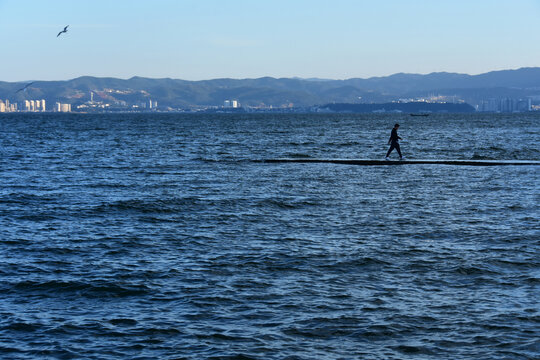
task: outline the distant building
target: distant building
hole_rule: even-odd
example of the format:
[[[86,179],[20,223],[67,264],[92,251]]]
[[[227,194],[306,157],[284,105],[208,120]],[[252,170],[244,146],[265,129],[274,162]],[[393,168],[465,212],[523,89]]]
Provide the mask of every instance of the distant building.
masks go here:
[[[157,101],[149,99],[147,102],[139,104],[139,107],[149,109],[149,110],[156,109],[158,104]]]
[[[57,112],[71,112],[71,104],[65,104],[57,102],[56,101],[54,111]]]
[[[500,106],[499,110],[502,112],[513,112],[515,108],[515,103],[513,99],[507,98],[501,99]]]
[[[0,112],[6,112],[6,104],[4,104],[4,103],[1,99],[0,102]]]
[[[226,108],[238,108],[239,106],[239,104],[237,100],[225,100],[224,103],[223,107]]]
[[[516,103],[516,107],[515,111],[520,112],[525,112],[532,111],[532,99],[528,98],[529,99],[519,99]]]
[[[499,110],[499,102],[495,99],[489,99],[487,100],[483,100],[481,104],[480,105],[478,110],[482,112],[498,112]]]

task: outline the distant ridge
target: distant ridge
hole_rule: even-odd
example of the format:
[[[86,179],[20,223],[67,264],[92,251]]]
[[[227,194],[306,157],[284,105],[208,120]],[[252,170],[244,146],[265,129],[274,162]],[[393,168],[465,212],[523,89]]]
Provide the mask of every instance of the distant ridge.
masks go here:
[[[24,92],[14,93],[20,87],[22,82],[0,82],[0,99],[8,99],[12,101],[21,101],[27,99],[44,99],[50,104],[59,101],[76,105],[88,101],[92,90],[96,101],[106,100],[115,103],[128,102],[132,103],[143,102],[149,99],[156,101],[162,106],[178,107],[211,106],[221,106],[225,100],[234,99],[247,106],[304,107],[336,103],[344,103],[353,104],[388,103],[401,98],[416,98],[430,95],[453,96],[473,105],[490,98],[526,98],[540,99],[540,67],[531,67],[512,70],[503,70],[474,75],[440,72],[423,75],[399,73],[383,77],[374,77],[365,79],[353,78],[347,80],[284,78],[265,77],[253,79],[218,79],[195,81],[165,78],[154,79],[135,76],[129,79],[85,76],[65,81],[37,81]]]

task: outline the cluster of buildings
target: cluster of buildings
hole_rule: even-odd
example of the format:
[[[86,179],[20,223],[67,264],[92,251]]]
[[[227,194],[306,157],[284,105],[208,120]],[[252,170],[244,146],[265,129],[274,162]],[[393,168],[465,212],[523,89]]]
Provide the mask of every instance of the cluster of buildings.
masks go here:
[[[42,112],[46,111],[46,104],[45,100],[41,99],[43,100],[25,100],[21,103],[21,107],[20,109],[21,111],[30,112]]]
[[[531,98],[525,99],[518,99],[505,98],[501,99],[490,99],[482,101],[480,105],[479,104],[476,111],[485,112],[525,112],[534,110]]]
[[[53,109],[47,109],[46,102],[44,99],[38,100],[25,100],[19,103],[13,103],[8,100],[0,100],[0,113],[11,112],[43,112],[47,111],[62,112],[71,112],[71,104],[56,102]]]
[[[8,99],[4,101],[0,99],[0,112],[16,112],[18,109],[18,105],[15,103],[10,103]]]
[[[46,104],[45,100],[25,100],[20,103],[12,103],[8,99],[4,100],[0,100],[0,112],[42,112],[46,111]]]
[[[475,105],[476,111],[483,112],[501,112],[505,113],[534,111],[537,110],[533,103],[531,98],[522,99],[506,98],[494,98],[486,100],[482,100],[479,105]],[[432,95],[424,98],[406,99],[400,99],[394,102],[402,103],[413,102],[440,103],[451,103],[455,104],[464,103],[465,101],[455,96],[450,96]]]
[[[409,98],[401,98],[396,101],[391,102],[398,103],[423,102],[426,103],[450,103],[454,104],[459,103],[464,103],[465,101],[454,95],[453,96],[441,95],[430,95],[425,97]]]
[[[94,91],[90,91],[90,100],[76,106],[77,111],[86,112],[96,112],[119,111],[140,111],[149,110],[156,111],[158,108],[158,101],[150,99],[142,102],[128,103],[128,101],[109,98],[108,99],[100,94],[100,92],[95,92],[100,96],[101,100],[97,101],[94,100]],[[109,94],[111,93],[125,95],[125,93],[130,94],[132,92],[111,89],[107,89],[101,93],[105,94]]]

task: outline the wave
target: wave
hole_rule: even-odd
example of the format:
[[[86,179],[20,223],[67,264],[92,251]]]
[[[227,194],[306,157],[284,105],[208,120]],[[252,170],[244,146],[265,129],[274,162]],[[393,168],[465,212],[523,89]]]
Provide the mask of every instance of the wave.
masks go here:
[[[32,204],[41,203],[57,202],[59,199],[57,194],[41,195],[33,194],[25,192],[12,193],[0,196],[0,204],[19,204],[28,205]]]
[[[257,207],[264,208],[292,209],[299,209],[307,207],[316,206],[320,205],[320,203],[316,201],[305,199],[297,199],[293,198],[289,199],[277,198],[271,198],[269,199],[264,199],[257,202]]]
[[[283,157],[288,158],[311,158],[312,156],[306,153],[286,152]]]
[[[12,284],[8,287],[7,291],[25,292],[35,294],[68,294],[72,293],[80,296],[91,297],[120,297],[143,296],[151,293],[150,288],[144,285],[133,285],[113,283],[105,281],[88,282],[76,281],[70,281],[52,280],[43,282],[26,280]]]
[[[182,198],[159,199],[149,200],[136,199],[126,200],[121,200],[109,203],[104,203],[94,208],[92,212],[99,213],[105,213],[119,211],[134,211],[144,213],[169,213],[178,211],[192,206],[201,204],[201,199],[198,197],[184,197]]]

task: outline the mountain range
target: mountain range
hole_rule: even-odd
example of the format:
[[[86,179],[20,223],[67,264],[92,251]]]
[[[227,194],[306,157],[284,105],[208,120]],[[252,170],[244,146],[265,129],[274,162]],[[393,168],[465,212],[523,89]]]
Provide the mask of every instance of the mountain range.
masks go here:
[[[24,91],[18,91],[27,83],[19,82],[0,82],[0,99],[6,99],[15,102],[32,99],[45,99],[49,105],[55,102],[70,103],[76,105],[89,101],[92,91],[95,102],[107,102],[113,104],[130,104],[143,103],[149,100],[158,101],[159,107],[184,108],[222,106],[225,100],[238,100],[241,105],[257,107],[307,107],[335,103],[382,103],[405,99],[425,98],[431,96],[451,97],[475,105],[489,99],[514,98],[531,98],[536,102],[540,101],[540,67],[496,71],[475,75],[441,72],[423,75],[400,73],[384,77],[354,78],[343,80],[262,77],[254,79],[219,79],[196,81],[190,81],[166,78],[160,79],[133,77],[129,79],[105,78],[85,76],[65,81],[35,81]]]

